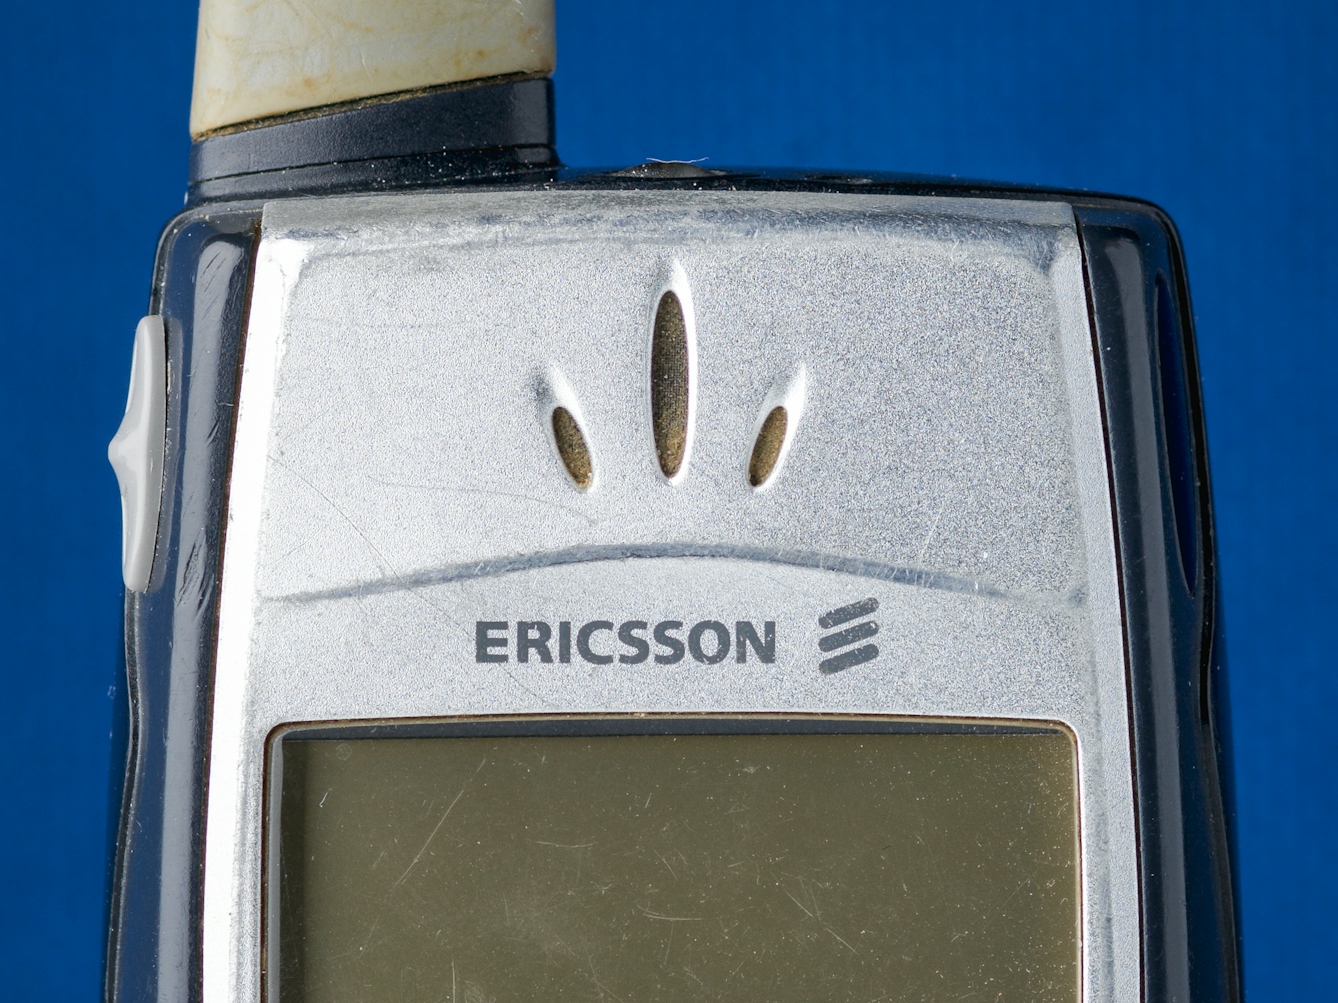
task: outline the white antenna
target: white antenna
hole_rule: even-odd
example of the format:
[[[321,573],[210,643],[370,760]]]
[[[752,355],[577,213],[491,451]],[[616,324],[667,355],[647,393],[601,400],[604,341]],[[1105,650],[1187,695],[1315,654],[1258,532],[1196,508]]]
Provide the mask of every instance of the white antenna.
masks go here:
[[[486,78],[514,75],[547,75],[555,66],[554,0],[201,0],[190,130],[195,139],[234,125],[329,105]]]

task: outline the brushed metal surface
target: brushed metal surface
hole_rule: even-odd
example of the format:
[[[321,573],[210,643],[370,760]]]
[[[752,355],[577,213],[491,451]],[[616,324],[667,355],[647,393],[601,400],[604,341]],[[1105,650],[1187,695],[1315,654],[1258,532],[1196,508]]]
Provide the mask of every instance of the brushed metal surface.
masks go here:
[[[206,843],[205,998],[213,1003],[260,999],[264,742],[274,727],[288,722],[543,713],[748,712],[957,716],[1063,722],[1079,741],[1085,1001],[1137,999],[1139,988],[1137,877],[1124,662],[1107,471],[1080,254],[1071,209],[1060,203],[791,193],[510,191],[403,194],[276,202],[266,206],[243,369],[222,588]],[[560,664],[475,662],[475,621],[775,621],[775,662]],[[660,473],[650,423],[647,353],[660,293],[685,282],[691,297],[696,357],[692,449],[674,482]],[[833,674],[818,671],[821,613],[875,596],[879,657]],[[759,424],[780,399],[794,418],[782,459],[762,492],[748,484],[748,462]],[[552,441],[550,411],[560,402],[579,417],[595,469],[585,492],[568,478]]]

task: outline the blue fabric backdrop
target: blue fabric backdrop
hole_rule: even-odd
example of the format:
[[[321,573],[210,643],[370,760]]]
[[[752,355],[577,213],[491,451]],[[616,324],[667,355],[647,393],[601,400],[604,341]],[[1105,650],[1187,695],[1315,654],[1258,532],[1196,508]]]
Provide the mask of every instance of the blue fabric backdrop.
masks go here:
[[[569,164],[624,164],[650,157],[933,172],[1101,189],[1154,199],[1179,222],[1189,257],[1208,412],[1231,652],[1248,990],[1254,1003],[1333,998],[1332,959],[1338,952],[1333,826],[1338,819],[1338,680],[1326,644],[1334,623],[1335,375],[1338,210],[1332,193],[1338,122],[1338,4],[1036,0],[1011,5],[974,0],[953,5],[829,2],[559,0],[559,146]],[[7,236],[0,244],[0,678],[4,711],[0,741],[0,995],[15,1000],[93,1000],[99,991],[109,726],[120,613],[118,499],[104,451],[123,407],[132,330],[145,305],[155,237],[183,192],[195,14],[190,0],[147,0],[131,5],[55,0],[9,11],[0,67],[0,164]]]

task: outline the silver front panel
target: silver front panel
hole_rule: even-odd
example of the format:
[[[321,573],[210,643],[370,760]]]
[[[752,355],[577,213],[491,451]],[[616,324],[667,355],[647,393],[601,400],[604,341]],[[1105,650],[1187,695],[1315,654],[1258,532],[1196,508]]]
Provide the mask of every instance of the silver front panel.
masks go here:
[[[264,741],[288,722],[560,713],[763,712],[1030,719],[1063,723],[1078,736],[1081,810],[1084,1000],[1135,1000],[1139,991],[1137,876],[1124,659],[1106,461],[1078,239],[1069,207],[1055,203],[776,193],[580,191],[404,194],[274,202],[265,211],[245,352],[224,559],[208,802],[205,899],[205,998],[211,1002],[260,1000]],[[612,663],[515,661],[515,621],[564,622],[775,623],[775,660]],[[658,468],[647,396],[651,331],[660,295],[671,287],[683,298],[695,351],[694,421],[684,470],[671,481]],[[820,671],[821,613],[868,596],[878,600],[877,658],[833,674]],[[747,461],[763,416],[779,402],[790,411],[793,432],[772,481],[750,487]],[[559,403],[579,418],[594,463],[594,484],[582,492],[563,470],[549,420]],[[508,662],[476,662],[476,622],[510,623]],[[598,652],[625,651],[603,631]]]

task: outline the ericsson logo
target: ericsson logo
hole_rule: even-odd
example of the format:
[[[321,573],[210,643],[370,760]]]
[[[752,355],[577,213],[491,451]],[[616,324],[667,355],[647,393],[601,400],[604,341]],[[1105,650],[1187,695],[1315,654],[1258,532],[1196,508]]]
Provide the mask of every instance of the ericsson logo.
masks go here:
[[[655,664],[670,665],[683,661],[687,655],[700,664],[713,665],[732,657],[740,665],[752,658],[767,665],[776,662],[776,621],[765,621],[760,625],[748,620],[734,621],[732,632],[728,624],[714,620],[702,620],[690,626],[679,620],[647,621],[628,620],[618,624],[611,620],[592,620],[582,624],[564,620],[556,623],[523,621],[506,621],[477,621],[475,627],[475,662],[509,662],[512,650],[518,663],[531,661],[569,663],[576,659],[592,665],[620,664],[635,665],[653,660]]]
[[[824,674],[833,674],[843,670],[875,659],[879,654],[878,646],[871,643],[855,647],[850,647],[879,633],[879,624],[872,620],[866,620],[824,635],[819,639],[818,646],[822,653],[845,649],[823,659],[818,666]],[[829,611],[818,618],[818,625],[825,630],[843,625],[874,613],[880,607],[877,599],[872,597]]]

